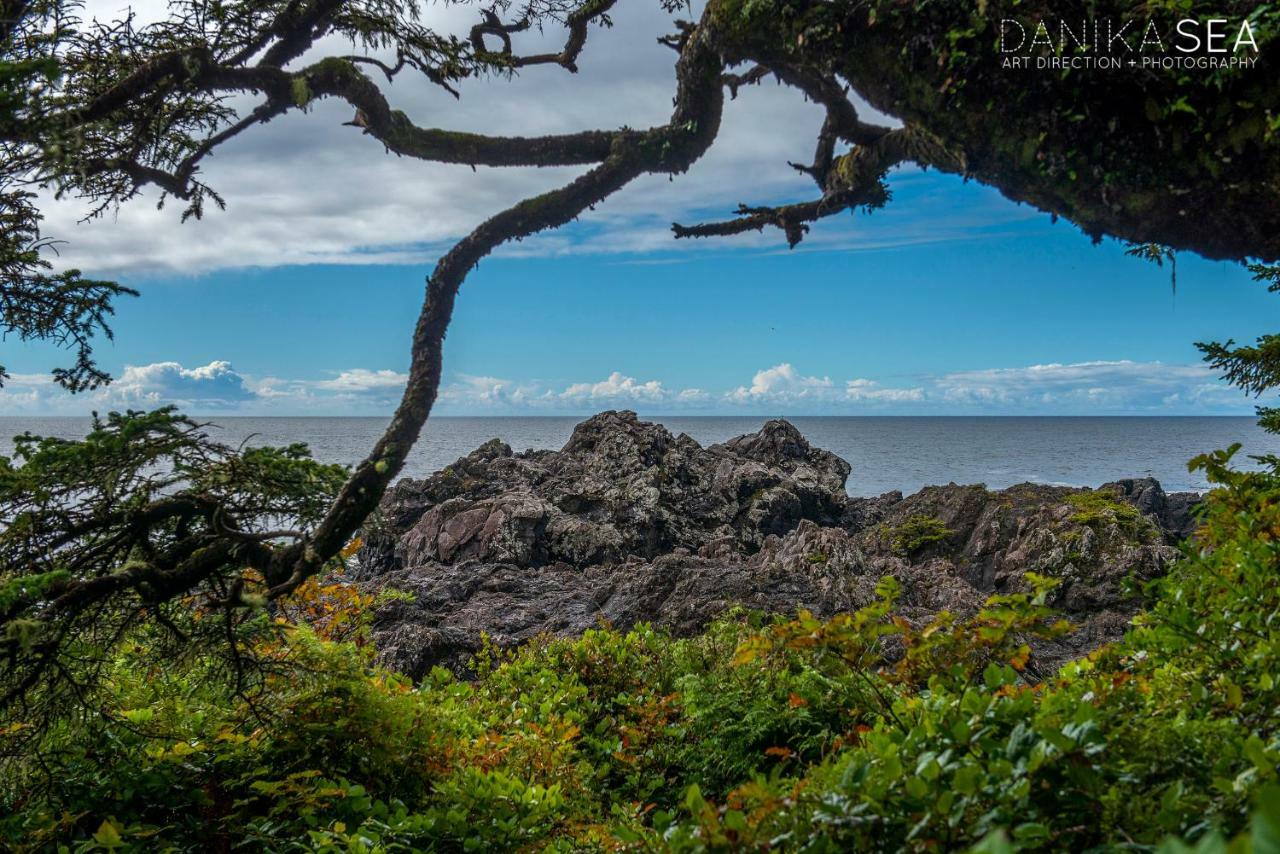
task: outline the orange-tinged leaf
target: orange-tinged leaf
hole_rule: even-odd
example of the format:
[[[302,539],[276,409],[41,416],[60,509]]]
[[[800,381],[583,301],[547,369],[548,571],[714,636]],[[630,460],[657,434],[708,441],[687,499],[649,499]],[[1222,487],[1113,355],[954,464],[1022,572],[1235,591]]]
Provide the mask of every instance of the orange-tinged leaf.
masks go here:
[[[1024,644],[1009,660],[1009,664],[1016,670],[1020,672],[1025,668],[1029,660],[1031,651],[1029,646]]]
[[[793,692],[791,692],[788,699],[788,703],[791,708],[797,708],[809,705],[808,701],[799,695]]]
[[[733,660],[734,666],[740,666],[754,662],[759,656],[765,644],[761,638],[753,637],[740,644],[735,653]]]
[[[340,556],[344,559],[349,559],[355,556],[362,546],[362,539],[357,536],[340,551]]]

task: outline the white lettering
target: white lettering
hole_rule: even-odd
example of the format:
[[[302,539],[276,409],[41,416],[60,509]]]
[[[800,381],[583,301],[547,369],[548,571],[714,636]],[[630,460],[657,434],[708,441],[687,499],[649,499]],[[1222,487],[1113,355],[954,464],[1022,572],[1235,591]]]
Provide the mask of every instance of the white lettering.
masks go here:
[[[1201,46],[1201,39],[1196,29],[1196,21],[1192,19],[1188,19],[1184,18],[1179,21],[1176,28],[1179,35],[1187,39],[1192,40],[1190,46],[1176,45],[1177,50],[1184,53],[1193,53],[1199,50]],[[1191,29],[1186,29],[1189,25]]]
[[[1000,50],[1003,54],[1015,51],[1021,48],[1026,39],[1026,34],[1025,30],[1019,22],[1015,20],[1006,18],[1001,20],[1000,43]],[[1020,33],[1020,38],[1018,43],[1015,47],[1009,48],[1006,47],[1006,34],[1008,30],[1007,24],[1012,24],[1017,27]]]
[[[1254,38],[1254,34],[1249,20],[1246,18],[1242,22],[1235,44],[1233,48],[1233,52],[1238,52],[1242,44],[1246,43],[1250,45],[1256,54],[1258,51],[1258,46]]]
[[[1206,50],[1211,53],[1226,53],[1227,51],[1225,44],[1226,35],[1225,31],[1215,31],[1215,25],[1224,25],[1228,23],[1227,19],[1208,19],[1206,27],[1207,32],[1206,39]],[[1215,47],[1215,41],[1222,46],[1220,47]]]

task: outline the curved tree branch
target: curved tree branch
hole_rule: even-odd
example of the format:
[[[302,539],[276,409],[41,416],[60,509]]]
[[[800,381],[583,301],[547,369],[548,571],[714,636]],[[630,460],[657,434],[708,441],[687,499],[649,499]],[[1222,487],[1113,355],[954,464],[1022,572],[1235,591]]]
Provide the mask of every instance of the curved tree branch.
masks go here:
[[[606,161],[563,188],[525,200],[483,223],[442,258],[428,281],[427,295],[414,332],[409,376],[403,398],[389,426],[366,459],[359,464],[309,541],[280,552],[265,573],[273,596],[288,592],[316,571],[349,540],[375,508],[386,488],[400,471],[433,406],[439,390],[443,344],[457,294],[467,274],[479,261],[503,243],[561,225],[603,200],[645,172],[683,172],[709,147],[719,130],[723,99],[715,29],[705,17],[702,26],[687,42],[678,63],[676,104],[670,123],[638,135],[617,137]]]
[[[883,181],[888,169],[905,162],[935,166],[950,171],[963,171],[963,162],[924,132],[907,128],[890,131],[838,158],[832,158],[831,117],[829,113],[818,141],[814,166],[792,166],[814,176],[824,192],[821,198],[807,202],[774,207],[739,205],[735,219],[689,226],[675,223],[671,227],[676,238],[725,237],[776,226],[783,231],[791,249],[799,244],[807,233],[812,222],[857,207],[880,207],[889,199]]]
[[[708,26],[691,36],[678,62],[676,103],[669,123],[646,131],[615,134],[603,162],[562,188],[522,201],[480,225],[443,256],[428,281],[426,295],[412,341],[410,374],[400,406],[369,456],[351,472],[311,531],[245,530],[219,501],[204,502],[196,492],[142,503],[131,500],[128,509],[105,509],[82,524],[67,524],[60,537],[13,543],[16,553],[47,553],[48,572],[62,576],[34,586],[0,621],[6,625],[26,624],[22,634],[37,639],[28,647],[0,699],[0,709],[20,700],[45,674],[56,680],[63,647],[95,610],[117,600],[126,625],[138,618],[139,612],[201,589],[230,590],[215,603],[225,610],[235,607],[243,588],[243,571],[248,567],[260,571],[269,597],[284,596],[329,564],[355,534],[398,472],[432,409],[440,384],[443,344],[460,286],[477,263],[499,245],[566,223],[646,172],[676,173],[687,169],[711,144],[718,133],[724,98],[714,27]],[[49,563],[69,540],[85,543],[76,571]],[[163,523],[174,527],[166,548],[151,548],[148,532]],[[159,433],[153,453],[160,453],[168,441],[186,441],[186,427]],[[298,538],[287,545],[269,540],[278,534]],[[11,653],[23,642],[16,636],[6,643]],[[182,535],[196,520],[200,519],[200,531]],[[33,633],[30,623],[45,627]],[[115,556],[128,554],[122,565]]]

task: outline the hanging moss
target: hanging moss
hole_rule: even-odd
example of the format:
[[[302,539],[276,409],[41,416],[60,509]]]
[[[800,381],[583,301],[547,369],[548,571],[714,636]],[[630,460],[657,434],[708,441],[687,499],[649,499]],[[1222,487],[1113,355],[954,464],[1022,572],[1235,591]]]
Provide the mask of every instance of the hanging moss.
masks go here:
[[[292,79],[291,86],[292,97],[296,106],[303,109],[311,100],[313,96],[310,87],[306,78],[302,76],[297,76]]]

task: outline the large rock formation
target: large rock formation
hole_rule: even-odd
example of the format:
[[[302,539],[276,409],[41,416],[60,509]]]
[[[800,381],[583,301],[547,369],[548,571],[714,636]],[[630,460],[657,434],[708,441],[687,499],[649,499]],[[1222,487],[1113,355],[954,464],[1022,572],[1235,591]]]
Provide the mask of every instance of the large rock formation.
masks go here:
[[[714,546],[723,554],[752,554],[770,534],[785,534],[803,518],[836,525],[845,507],[844,485],[850,466],[832,453],[811,448],[796,428],[782,421],[769,422],[759,433],[705,449],[684,434],[674,438],[663,426],[640,422],[632,412],[605,412],[579,425],[562,451],[532,451],[517,455],[496,439],[424,481],[400,481],[382,504],[385,530],[367,532],[360,563],[367,573],[378,574],[394,568],[479,561],[538,567],[561,563],[579,568]]]
[[[1195,495],[1167,494],[1151,479],[1118,481],[1093,491],[1027,484],[994,493],[980,486],[932,486],[904,499],[898,492],[866,500],[846,496],[847,462],[811,445],[786,421],[769,421],[759,432],[706,448],[626,412],[605,412],[582,423],[562,450],[516,453],[495,439],[425,481],[402,481],[388,494],[364,533],[359,563],[362,584],[411,592],[413,599],[385,604],[376,616],[375,639],[387,663],[416,677],[437,663],[462,670],[485,632],[498,645],[516,644],[544,632],[569,635],[605,623],[621,628],[648,621],[680,634],[692,633],[735,604],[785,614],[804,607],[823,617],[871,602],[878,579],[890,573],[902,584],[901,608],[908,618],[923,618],[937,610],[972,611],[989,593],[1022,588],[1027,570],[1062,578],[1055,602],[1080,628],[1066,640],[1036,650],[1042,660],[1055,661],[1119,636],[1138,604],[1125,581],[1156,577],[1176,554],[1172,544],[1190,533]]]

